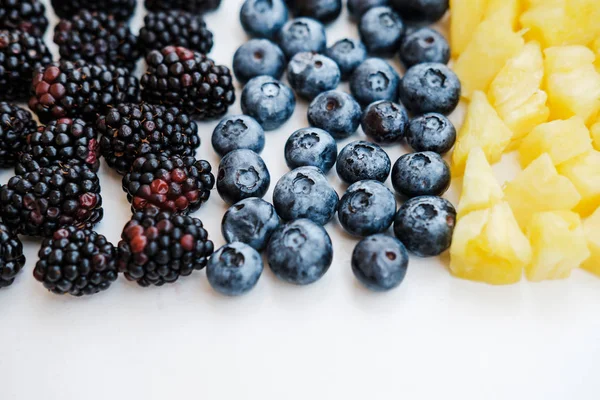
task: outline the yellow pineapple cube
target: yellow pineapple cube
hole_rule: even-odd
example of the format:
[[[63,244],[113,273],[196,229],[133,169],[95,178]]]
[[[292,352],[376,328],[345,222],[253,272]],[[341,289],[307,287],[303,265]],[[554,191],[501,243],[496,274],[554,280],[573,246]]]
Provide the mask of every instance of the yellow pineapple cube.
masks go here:
[[[596,57],[595,63],[596,69],[600,71],[600,36],[598,36],[598,38],[594,41],[592,45],[592,49],[594,52],[596,56]]]
[[[545,280],[566,279],[571,275],[572,270],[579,267],[590,255],[580,216],[570,211],[554,211],[534,214],[528,226],[527,236],[531,244],[533,255],[531,263],[525,269],[528,280],[537,282]]]
[[[508,204],[503,201],[490,209],[471,212],[457,221],[450,251],[450,271],[455,276],[465,279],[497,285],[512,284],[520,281],[524,267],[530,263],[532,254],[529,242],[519,227]]]
[[[557,167],[559,173],[568,178],[574,185],[581,196],[581,200],[574,210],[579,213],[584,217],[590,215],[600,204],[600,152],[591,149],[590,151],[566,162]]]
[[[470,151],[466,164],[466,167],[463,182],[463,186],[457,210],[459,218],[471,212],[490,208],[501,201],[504,195],[501,186],[497,181],[482,149],[478,147]]]
[[[594,148],[599,151],[600,151],[600,121],[598,122],[592,126],[590,131]]]
[[[483,19],[486,20],[492,20],[510,27],[514,30],[516,30],[519,24],[518,18],[521,13],[521,0],[488,0],[488,4]]]
[[[582,268],[595,274],[600,276],[600,206],[591,217],[586,220],[584,224],[584,231],[591,255],[582,265]]]
[[[451,0],[450,3],[451,18],[450,23],[450,43],[453,58],[459,56],[465,49],[471,40],[474,31],[482,20],[488,4],[488,0]]]

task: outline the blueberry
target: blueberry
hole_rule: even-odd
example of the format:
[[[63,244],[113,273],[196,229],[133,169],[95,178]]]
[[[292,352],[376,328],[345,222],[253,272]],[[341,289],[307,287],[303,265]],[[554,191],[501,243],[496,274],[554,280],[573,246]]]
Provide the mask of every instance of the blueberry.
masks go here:
[[[250,246],[259,251],[263,250],[266,246],[272,234],[280,226],[280,220],[273,206],[269,203],[259,198],[247,198],[235,204],[228,209],[223,218],[222,223],[222,232],[223,236],[228,243],[237,242],[241,242]]]
[[[340,153],[337,160],[336,169],[339,177],[348,184],[352,184],[359,181],[366,180],[376,180],[384,183],[390,172],[391,166],[391,162],[386,152],[379,145],[364,141],[355,141],[344,147]]]
[[[243,5],[240,12],[240,20],[243,27],[247,34],[253,37],[265,38],[270,39],[274,39],[278,31],[281,29],[288,19],[288,8],[283,0],[246,0]]]
[[[390,2],[389,0],[348,0],[348,4],[347,4],[349,12],[354,19],[360,19],[365,12],[374,7],[383,6],[388,6]]]
[[[402,139],[405,135],[409,122],[407,111],[403,106],[386,100],[371,103],[363,113],[361,125],[365,134],[371,138],[376,142],[382,144],[390,144],[395,143]]]
[[[414,65],[422,63],[431,62],[447,64],[450,58],[450,48],[446,39],[438,32],[430,28],[420,28],[408,35],[403,39],[399,54],[401,60],[406,68],[410,68]]]
[[[396,201],[392,192],[379,181],[369,180],[365,180],[353,184],[349,187],[339,203],[338,208],[338,215],[340,223],[345,230],[352,235],[359,236],[367,236],[386,231],[392,224],[396,211]]]
[[[438,112],[446,115],[451,113],[459,103],[461,91],[460,81],[454,72],[449,69],[446,65],[438,63],[422,63],[414,66],[409,69],[404,76],[400,84],[400,100],[407,109],[414,114],[419,115],[431,112]]]
[[[337,90],[322,93],[313,100],[309,106],[307,114],[308,120],[311,125],[325,130],[331,134],[335,139],[343,139],[348,137],[355,133],[360,125],[361,113],[361,108],[354,98],[348,94]]]
[[[286,143],[284,152],[287,165],[291,169],[307,166],[311,166],[319,168],[325,174],[332,168],[336,161],[337,157],[337,145],[334,138],[327,132],[318,128],[304,128],[293,133],[289,138]]]
[[[404,31],[404,23],[398,14],[389,7],[372,7],[362,17],[359,24],[359,31],[361,39],[365,45],[369,53],[380,56],[390,56],[396,53],[400,47]]]
[[[331,186],[321,171],[315,167],[300,167],[286,174],[279,180],[274,189],[273,198],[275,209],[282,219],[287,221],[296,219],[307,218],[323,226],[332,219],[336,211],[339,198],[336,192]]]
[[[355,248],[352,255],[352,270],[357,279],[370,290],[381,292],[390,290],[400,285],[404,279],[408,268],[409,258],[407,251],[403,243],[395,238],[382,234],[378,234],[363,239]]]
[[[235,52],[233,60],[233,70],[236,77],[240,82],[245,83],[256,76],[267,75],[277,79],[281,78],[285,69],[285,65],[286,61],[283,53],[277,45],[266,39],[252,39],[244,44]]]
[[[341,77],[343,81],[348,80],[354,71],[367,57],[367,51],[365,46],[359,39],[347,39],[340,40],[326,50],[326,55],[337,63],[341,73]]]
[[[240,149],[248,149],[258,153],[263,151],[265,143],[265,135],[262,127],[254,118],[244,115],[237,115],[224,118],[217,126],[213,132],[212,137],[212,145],[215,151],[222,157],[232,151]]]
[[[243,199],[251,197],[263,197],[267,191],[270,185],[270,174],[264,162],[260,156],[251,150],[242,149],[230,152],[222,159],[219,168],[217,182],[217,190],[222,199],[229,204],[233,204]]]
[[[269,76],[259,76],[249,81],[242,91],[241,102],[241,106],[243,113],[253,117],[260,123],[265,130],[272,130],[276,129],[282,125],[292,116],[296,103],[295,97],[293,91],[288,87],[276,79]]]
[[[310,52],[301,52],[294,55],[290,61],[287,70],[287,77],[291,86],[299,96],[309,100],[313,99],[320,93],[336,88],[340,82],[340,70],[336,63],[328,57]]]
[[[324,26],[319,22],[310,18],[297,18],[287,22],[277,35],[277,40],[279,45],[289,60],[296,54],[300,52],[308,52],[323,53],[326,48],[326,36]]]
[[[287,0],[290,6],[294,15],[301,17],[310,17],[325,23],[331,22],[338,18],[342,9],[342,0]]]
[[[382,100],[397,101],[400,78],[398,74],[391,65],[382,59],[376,58],[369,58],[360,65],[354,72],[350,80],[350,85],[351,93],[361,105],[366,106],[376,101]]]
[[[415,118],[410,121],[406,136],[408,144],[416,151],[432,151],[441,154],[447,153],[452,147],[456,140],[456,130],[454,126],[448,118],[441,114],[435,113],[429,113]]]
[[[206,272],[208,280],[213,289],[222,294],[228,296],[239,296],[247,293],[255,287],[263,271],[263,262],[259,253],[253,248],[241,242],[236,242],[225,245],[214,253],[208,262]]]
[[[328,270],[333,260],[333,251],[331,239],[325,229],[321,226],[308,219],[299,219],[281,226],[273,235],[267,247],[267,257],[270,268],[278,278],[292,284],[301,285],[308,285],[321,279]]]
[[[401,206],[395,217],[394,226],[395,235],[406,247],[409,251],[420,257],[438,256],[450,247],[456,219],[456,211],[450,202],[440,197],[430,196],[421,196],[409,200]]]
[[[392,6],[405,20],[413,23],[426,25],[433,24],[444,16],[449,7],[449,0],[389,0]]]
[[[407,198],[427,195],[436,196],[442,195],[450,186],[450,169],[448,165],[439,154],[432,152],[422,152],[403,155],[395,163],[392,170],[392,183],[397,193]]]

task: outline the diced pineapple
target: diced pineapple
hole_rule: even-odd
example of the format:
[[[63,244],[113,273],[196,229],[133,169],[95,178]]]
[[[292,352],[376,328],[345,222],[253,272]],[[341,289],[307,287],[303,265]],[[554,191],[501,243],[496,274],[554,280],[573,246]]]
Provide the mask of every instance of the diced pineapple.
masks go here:
[[[565,279],[570,276],[572,270],[579,267],[590,255],[580,217],[578,214],[568,211],[554,211],[534,214],[527,230],[527,236],[531,244],[533,255],[531,263],[525,269],[527,278],[531,281],[539,282],[544,280]]]
[[[584,224],[584,231],[591,255],[582,265],[582,268],[600,276],[600,206],[591,217],[586,220]]]
[[[499,116],[495,110],[489,103],[486,96],[481,92],[474,92],[472,100],[468,108],[465,122],[459,131],[455,147],[452,158],[452,173],[456,176],[461,176],[464,172],[466,162],[469,154],[472,149],[479,147],[483,150],[489,162],[494,163],[500,160],[502,154],[510,142],[512,137],[512,133]]]
[[[452,274],[458,277],[470,280],[484,282],[495,285],[510,284],[520,281],[524,267],[531,262],[531,249],[527,239],[520,229],[508,204],[503,201],[490,209],[471,212],[458,221],[454,233],[450,253],[451,258],[450,267]]]
[[[596,150],[600,151],[600,121],[599,121],[591,127],[591,134],[593,145]]]
[[[596,56],[595,65],[597,70],[600,72],[600,36],[598,36],[598,38],[594,41],[592,45],[592,49],[594,52]]]
[[[584,217],[592,213],[600,204],[600,152],[593,150],[590,151],[562,164],[557,168],[559,173],[568,178],[575,186],[581,196],[581,201],[574,210],[579,213]]]
[[[471,150],[467,159],[462,191],[457,210],[459,218],[471,212],[490,208],[501,201],[504,195],[501,186],[497,181],[482,149],[478,147]]]
[[[500,24],[506,24],[506,26],[510,26],[512,30],[517,30],[518,24],[518,18],[521,13],[521,5],[520,0],[488,0],[488,4],[483,19],[486,20],[493,20]]]
[[[532,161],[536,159],[543,153],[548,153],[555,165],[559,165],[592,149],[589,131],[580,117],[574,117],[568,120],[559,120],[546,123],[538,126],[528,135],[523,140],[519,148],[519,156],[522,167],[526,167]]]
[[[568,178],[559,175],[548,154],[544,154],[533,162],[512,181],[506,184],[504,190],[505,200],[509,203],[520,226],[525,230],[533,213],[547,211],[571,210],[580,202],[581,197],[574,185]]]
[[[450,40],[452,56],[457,57],[463,52],[471,40],[473,33],[483,18],[489,0],[450,0],[451,17],[450,24]]]

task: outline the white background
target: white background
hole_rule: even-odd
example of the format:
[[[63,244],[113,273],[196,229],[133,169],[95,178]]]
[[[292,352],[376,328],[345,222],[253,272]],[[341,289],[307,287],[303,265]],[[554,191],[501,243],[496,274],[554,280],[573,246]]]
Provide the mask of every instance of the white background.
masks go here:
[[[40,241],[24,239],[28,263],[12,287],[0,291],[0,400],[23,399],[266,399],[429,399],[450,398],[473,399],[600,399],[600,280],[578,269],[568,281],[495,287],[453,279],[446,270],[447,258],[422,260],[412,258],[403,286],[387,294],[373,294],[360,287],[350,270],[350,256],[356,240],[344,234],[336,221],[327,226],[335,247],[335,262],[324,278],[313,286],[298,288],[277,281],[267,267],[255,290],[243,298],[227,299],[212,292],[203,271],[167,287],[143,289],[120,278],[108,292],[82,299],[50,295],[31,275]],[[224,0],[221,9],[206,18],[216,37],[212,58],[229,66],[235,49],[247,39],[236,17],[243,0]],[[100,171],[106,218],[96,228],[116,244],[130,213],[119,176],[103,165]],[[306,125],[306,102],[300,101],[292,119],[279,130],[268,133],[264,156],[274,183],[287,170],[283,157],[284,142],[293,131]],[[223,244],[219,222],[226,208],[215,190],[208,204],[195,214],[204,221],[217,247]],[[346,13],[327,29],[329,44],[346,36],[358,36]],[[199,124],[203,143],[198,156],[209,160],[216,170],[218,160],[210,145],[210,136],[216,122]],[[496,168],[499,179],[513,176],[516,164],[510,158]],[[399,145],[386,149],[394,162],[406,149]],[[138,31],[144,11],[140,5],[132,28]],[[329,176],[341,196],[343,189],[333,171]],[[0,182],[6,183],[13,171],[1,171]],[[456,182],[448,198],[456,201]],[[452,119],[460,124],[459,112]],[[238,102],[231,112],[240,112]],[[363,138],[360,132],[350,140]],[[46,37],[51,44],[51,28]],[[272,189],[265,198],[270,202]]]

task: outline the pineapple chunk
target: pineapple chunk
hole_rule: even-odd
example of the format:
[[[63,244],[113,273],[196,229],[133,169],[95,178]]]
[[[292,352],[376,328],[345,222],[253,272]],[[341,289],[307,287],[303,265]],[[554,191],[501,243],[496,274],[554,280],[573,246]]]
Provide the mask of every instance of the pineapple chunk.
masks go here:
[[[486,96],[481,92],[474,92],[472,100],[468,108],[465,122],[459,131],[455,148],[452,158],[453,166],[452,171],[454,175],[459,176],[463,174],[468,155],[473,148],[480,147],[484,152],[489,162],[494,163],[500,160],[502,154],[510,142],[512,137],[512,133],[499,116],[495,110],[489,103]]]
[[[462,191],[457,211],[459,218],[471,212],[490,208],[501,201],[504,195],[501,186],[497,181],[482,149],[478,147],[471,150],[467,159]]]
[[[555,165],[558,165],[587,152],[592,149],[589,131],[580,117],[575,117],[564,121],[561,120],[549,122],[538,126],[523,140],[519,148],[519,156],[522,167],[525,168],[530,163],[544,153],[548,153]]]
[[[579,267],[590,255],[580,217],[578,214],[568,211],[554,211],[534,214],[527,230],[527,235],[531,244],[533,255],[531,263],[525,269],[527,278],[531,281],[539,282],[544,280],[565,279],[570,276],[572,270]]]
[[[598,38],[594,41],[592,45],[592,49],[594,52],[596,56],[595,65],[597,70],[600,72],[600,36],[598,36]]]
[[[574,185],[568,178],[559,175],[548,154],[544,154],[534,161],[511,182],[507,183],[504,189],[505,200],[509,203],[520,226],[525,230],[533,213],[546,211],[569,210],[573,209],[580,201],[581,197]]]
[[[600,152],[592,150],[556,167],[559,173],[568,178],[574,185],[581,196],[581,200],[574,211],[578,212],[584,217],[590,215],[600,204]]]
[[[450,24],[450,40],[452,56],[457,57],[463,52],[471,40],[473,33],[483,18],[489,0],[450,0],[451,17]]]
[[[584,230],[591,255],[582,265],[582,268],[595,274],[600,276],[600,206],[591,217],[586,220],[584,224]]]
[[[488,4],[484,16],[483,20],[493,20],[497,22],[511,27],[511,29],[516,30],[518,26],[518,18],[521,12],[521,7],[520,0],[488,0]]]
[[[593,145],[596,150],[600,151],[600,121],[591,127],[591,134]]]
[[[458,220],[454,233],[450,253],[450,270],[453,275],[465,279],[498,285],[515,283],[521,280],[523,268],[530,263],[532,254],[529,242],[519,227],[508,204],[502,201],[490,209],[475,211]]]

